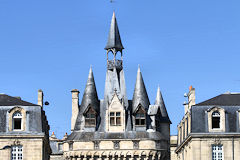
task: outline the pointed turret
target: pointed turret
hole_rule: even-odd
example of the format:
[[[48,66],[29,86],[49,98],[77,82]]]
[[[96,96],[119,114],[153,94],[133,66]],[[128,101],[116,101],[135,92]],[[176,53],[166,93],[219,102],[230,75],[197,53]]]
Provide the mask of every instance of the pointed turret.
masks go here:
[[[165,105],[160,89],[160,87],[158,86],[156,98],[155,103],[155,105],[159,106],[161,115],[161,122],[169,122],[171,123],[169,118],[168,115]]]
[[[107,50],[115,49],[117,51],[123,51],[121,50],[125,48],[123,46],[122,44],[120,36],[118,27],[117,22],[115,15],[115,12],[113,12],[113,14],[110,28],[108,40],[107,44],[105,48]]]
[[[136,82],[133,96],[132,105],[132,111],[135,112],[139,104],[141,104],[145,109],[145,111],[147,111],[150,104],[147,92],[145,86],[142,76],[140,69],[140,66],[138,69]]]
[[[99,112],[99,102],[97,93],[96,88],[96,87],[93,74],[92,67],[90,67],[88,78],[84,93],[82,100],[81,106],[80,109],[83,113],[90,104],[96,112]]]

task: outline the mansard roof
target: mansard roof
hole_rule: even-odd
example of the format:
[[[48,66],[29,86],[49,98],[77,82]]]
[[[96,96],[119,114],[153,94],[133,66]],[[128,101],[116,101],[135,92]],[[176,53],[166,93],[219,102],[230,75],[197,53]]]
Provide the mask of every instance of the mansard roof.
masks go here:
[[[88,78],[84,93],[82,100],[81,106],[80,108],[83,113],[87,108],[90,104],[97,113],[99,110],[99,102],[94,79],[92,68],[90,67]]]
[[[0,94],[0,106],[17,106],[15,105],[24,106],[38,106],[38,105],[25,101],[21,100],[20,98],[14,97],[4,94]]]
[[[221,94],[217,96],[207,100],[199,103],[194,106],[208,106],[212,105],[229,106],[240,106],[240,93],[229,93],[231,92],[227,93]]]
[[[121,50],[125,48],[123,46],[122,44],[119,31],[116,18],[115,16],[115,12],[113,12],[113,14],[110,28],[108,40],[107,44],[105,48],[106,50],[109,49],[116,49],[118,51],[123,51]]]
[[[147,111],[150,104],[150,103],[147,92],[145,86],[142,76],[140,69],[139,67],[137,73],[137,78],[136,80],[134,92],[132,102],[132,107],[133,113],[137,108],[140,103],[145,109]]]

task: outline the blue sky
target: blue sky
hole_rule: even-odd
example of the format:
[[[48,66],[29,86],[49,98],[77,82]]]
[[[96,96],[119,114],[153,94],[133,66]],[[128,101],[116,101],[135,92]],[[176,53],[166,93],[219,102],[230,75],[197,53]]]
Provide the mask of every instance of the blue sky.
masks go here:
[[[140,66],[151,103],[154,103],[158,84],[160,85],[167,109],[172,122],[171,129],[171,134],[176,134],[176,128],[184,113],[182,103],[186,100],[183,95],[191,84],[196,88],[196,101],[200,102],[227,91],[238,92],[240,85],[239,65],[240,55],[240,1],[227,0],[203,0],[199,1],[185,0],[147,0],[117,0],[111,5],[108,0],[43,0],[39,1],[25,0],[18,1],[0,0],[0,85],[0,92],[15,96],[21,96],[23,100],[37,103],[37,90],[41,88],[45,94],[45,100],[49,100],[50,106],[44,106],[51,129],[60,139],[66,132],[70,133],[71,105],[71,90],[76,88],[80,90],[81,99],[86,83],[90,65],[92,65],[99,98],[103,98],[106,64],[106,52],[104,48],[106,43],[113,10],[115,9],[122,40],[124,47],[124,66],[128,98],[132,98],[136,78],[138,63]]]

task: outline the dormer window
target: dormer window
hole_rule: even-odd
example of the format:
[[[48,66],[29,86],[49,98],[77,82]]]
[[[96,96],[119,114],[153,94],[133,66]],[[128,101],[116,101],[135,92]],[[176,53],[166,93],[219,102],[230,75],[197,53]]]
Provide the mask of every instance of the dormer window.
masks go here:
[[[144,126],[146,124],[145,120],[146,122],[145,112],[143,108],[141,107],[140,106],[137,112],[136,111],[135,121],[135,125],[138,126]]]
[[[220,113],[218,111],[214,111],[212,114],[212,129],[219,129],[220,127]]]
[[[113,126],[121,126],[121,112],[110,112],[110,125]]]
[[[216,107],[209,108],[207,111],[208,128],[209,132],[225,132],[225,110],[223,108],[215,106]]]
[[[19,112],[15,112],[13,115],[13,130],[22,130],[22,114]]]
[[[85,113],[85,126],[88,127],[95,127],[96,125],[96,113],[94,109],[91,108],[93,107],[89,107],[88,111]]]

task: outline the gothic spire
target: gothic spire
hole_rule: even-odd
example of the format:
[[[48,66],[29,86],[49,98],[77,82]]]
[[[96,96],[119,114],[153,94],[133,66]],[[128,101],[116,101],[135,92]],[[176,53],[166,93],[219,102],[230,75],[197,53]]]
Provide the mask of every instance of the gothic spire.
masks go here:
[[[115,49],[117,53],[117,51],[123,51],[121,50],[125,48],[123,47],[120,36],[118,27],[117,22],[115,15],[115,12],[113,12],[113,14],[110,28],[108,40],[107,44],[105,48],[107,50],[111,49]]]
[[[169,118],[168,115],[165,105],[162,95],[161,90],[160,92],[160,87],[158,86],[156,98],[155,103],[155,105],[158,105],[160,109],[161,117],[161,121],[168,122],[170,122],[171,123]]]
[[[100,111],[99,110],[99,104],[98,97],[96,89],[96,87],[93,74],[92,67],[90,67],[87,83],[84,91],[84,95],[83,96],[81,105],[80,109],[83,113],[86,110],[89,105],[91,105],[96,112]]]
[[[150,104],[147,92],[145,86],[142,76],[140,69],[140,67],[139,67],[137,72],[137,76],[135,86],[134,92],[133,96],[132,105],[133,112],[135,112],[138,107],[139,104],[141,104],[145,109],[147,111]]]

